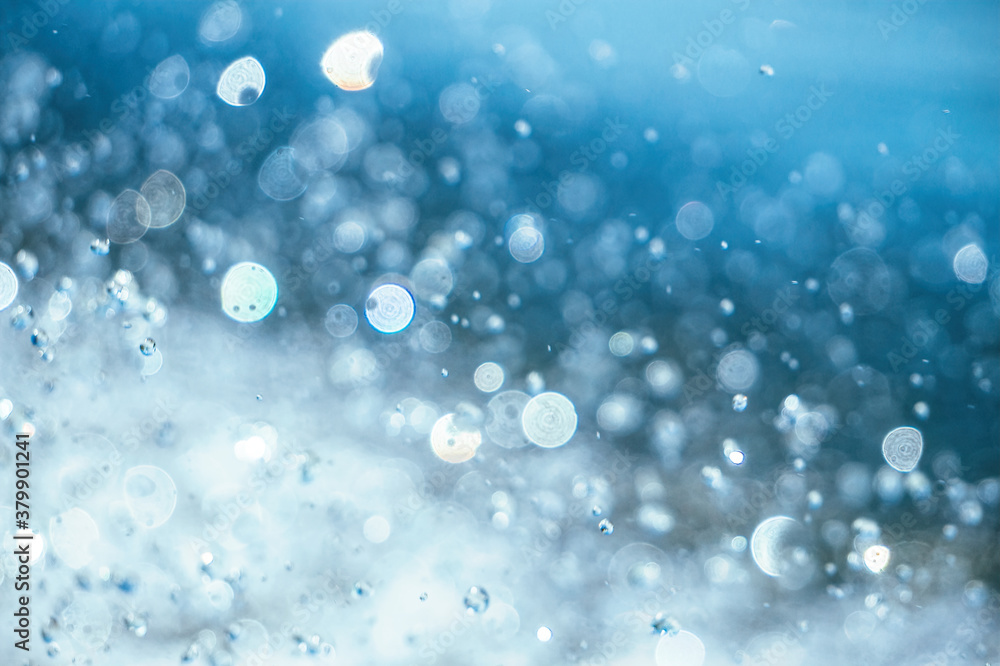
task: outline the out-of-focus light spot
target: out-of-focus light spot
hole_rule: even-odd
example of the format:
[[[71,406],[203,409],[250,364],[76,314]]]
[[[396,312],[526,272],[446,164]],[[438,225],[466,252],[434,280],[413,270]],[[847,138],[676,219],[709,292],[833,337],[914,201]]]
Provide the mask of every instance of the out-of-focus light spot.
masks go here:
[[[173,514],[177,500],[177,488],[171,476],[161,468],[149,465],[141,465],[130,468],[125,474],[123,483],[126,503],[137,524],[148,529],[156,528],[164,524]]]
[[[321,67],[326,77],[338,87],[346,91],[358,91],[366,89],[373,85],[377,77],[384,53],[383,45],[376,35],[366,31],[356,31],[341,36],[328,47],[321,60]]]
[[[17,277],[13,269],[6,263],[0,262],[0,311],[4,310],[12,304],[18,293],[19,289],[19,285]]]
[[[277,201],[289,201],[295,199],[303,194],[307,187],[307,175],[304,168],[298,163],[294,149],[288,146],[282,146],[273,151],[264,161],[258,173],[258,184],[261,190],[269,197]]]
[[[265,72],[260,62],[251,56],[246,56],[232,62],[222,73],[218,82],[216,92],[220,99],[232,106],[245,106],[253,104],[261,95],[264,89],[266,81]]]
[[[542,626],[537,630],[536,635],[537,639],[542,642],[549,642],[552,637],[552,633],[550,629],[546,627]]]
[[[179,219],[186,206],[186,191],[180,180],[171,171],[159,170],[150,176],[141,187],[140,192],[147,202],[150,209],[149,228],[162,228],[170,226]]]
[[[488,393],[496,392],[502,385],[504,381],[504,372],[501,366],[492,362],[487,362],[479,366],[474,373],[474,383],[479,390]]]
[[[681,630],[672,635],[668,634],[661,637],[655,651],[655,659],[657,666],[702,666],[705,661],[706,652],[704,644],[698,636],[685,630]]]
[[[207,42],[214,43],[224,42],[236,35],[242,22],[242,12],[238,3],[233,0],[220,0],[210,6],[203,14],[199,22],[198,31],[200,37]]]
[[[727,353],[721,358],[717,366],[716,375],[719,382],[725,390],[733,392],[741,392],[751,387],[757,379],[759,371],[759,363],[756,357],[751,352],[744,349],[738,349]]]
[[[731,463],[738,466],[742,464],[745,459],[745,454],[741,451],[737,450],[729,453],[728,457]]]
[[[276,303],[278,295],[278,287],[273,275],[264,266],[251,262],[242,262],[231,267],[224,277],[220,291],[223,311],[231,318],[239,322],[246,323],[260,321],[270,314]]]
[[[450,463],[460,463],[468,461],[474,457],[482,442],[481,432],[476,428],[459,423],[456,413],[450,413],[443,416],[435,423],[430,436],[433,451],[440,459]]]
[[[919,430],[911,427],[899,427],[888,433],[883,440],[882,449],[884,458],[889,465],[900,472],[910,472],[916,467],[922,454],[923,446],[922,436]]]
[[[331,307],[327,312],[324,321],[324,326],[331,336],[338,338],[345,338],[351,336],[357,328],[359,319],[357,313],[350,305],[344,304],[338,304]]]
[[[162,99],[171,99],[177,97],[185,91],[190,81],[190,70],[187,62],[181,55],[175,54],[160,62],[149,76],[148,87],[151,94]]]
[[[865,550],[863,558],[866,567],[873,573],[881,573],[889,563],[891,554],[890,549],[882,545],[873,545]]]
[[[525,405],[522,417],[522,425],[526,436],[536,445],[546,448],[553,448],[561,446],[568,442],[576,431],[578,418],[573,403],[563,395],[555,392],[546,392],[535,396]]]
[[[609,348],[612,354],[619,357],[625,357],[632,353],[634,346],[634,341],[631,335],[625,331],[621,331],[614,334],[609,341]]]
[[[55,554],[70,568],[77,569],[87,565],[93,558],[91,548],[99,539],[99,532],[97,524],[88,513],[79,508],[74,508],[50,519],[49,524],[49,536]]]
[[[679,233],[685,238],[692,241],[704,238],[710,234],[714,226],[714,216],[710,208],[702,202],[692,201],[681,207],[676,216],[675,223]]]
[[[968,244],[961,248],[956,254],[953,260],[953,270],[958,279],[970,284],[980,284],[985,281],[988,273],[989,263],[983,251],[975,244]]]
[[[523,226],[512,232],[509,243],[509,250],[513,258],[520,263],[532,263],[541,257],[544,251],[545,244],[543,235],[535,228],[528,226]]]
[[[259,460],[265,457],[267,453],[267,444],[265,440],[258,435],[253,435],[244,440],[238,441],[234,446],[234,452],[238,460],[249,462]]]
[[[363,531],[365,538],[372,543],[382,543],[387,540],[390,535],[391,530],[389,522],[382,516],[376,515],[367,519],[364,524]]]
[[[415,302],[409,291],[397,284],[384,284],[373,290],[366,300],[365,313],[367,319],[372,327],[380,332],[388,334],[396,333],[405,329],[413,319],[415,310]]]
[[[107,236],[113,243],[126,244],[134,242],[143,236],[150,227],[151,219],[151,208],[146,199],[137,191],[127,189],[117,196],[108,211],[107,226]]]

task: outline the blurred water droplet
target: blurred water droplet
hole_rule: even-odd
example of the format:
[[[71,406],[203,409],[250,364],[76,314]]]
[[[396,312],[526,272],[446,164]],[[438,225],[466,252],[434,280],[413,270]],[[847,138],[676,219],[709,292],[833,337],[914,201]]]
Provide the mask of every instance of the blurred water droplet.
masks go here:
[[[474,586],[469,589],[464,597],[463,602],[469,614],[481,614],[487,610],[489,603],[489,596],[485,589]]]
[[[259,61],[249,55],[231,63],[222,73],[218,82],[216,93],[223,101],[232,106],[244,106],[252,104],[257,101],[264,89],[266,79],[264,70]]]
[[[346,91],[358,91],[366,89],[373,85],[377,77],[384,51],[381,41],[372,32],[356,31],[341,36],[328,47],[321,60],[321,68],[328,79],[338,87]]]
[[[16,298],[19,290],[19,283],[16,275],[13,269],[5,263],[0,262],[0,312],[11,305]]]
[[[400,332],[408,326],[414,317],[415,305],[413,297],[405,288],[396,284],[384,284],[373,290],[366,300],[365,309],[365,315],[371,326],[377,331],[388,334]]]
[[[106,256],[110,250],[110,240],[106,238],[95,238],[90,245],[90,249],[93,254],[100,256]]]

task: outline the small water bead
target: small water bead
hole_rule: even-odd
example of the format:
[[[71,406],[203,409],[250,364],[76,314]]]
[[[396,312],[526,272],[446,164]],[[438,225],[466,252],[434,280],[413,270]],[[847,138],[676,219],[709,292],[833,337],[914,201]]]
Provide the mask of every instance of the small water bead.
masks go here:
[[[724,316],[728,316],[732,315],[735,310],[735,307],[733,301],[727,298],[725,298],[720,301],[720,311]]]
[[[265,318],[273,309],[278,297],[278,286],[273,276],[264,266],[251,262],[242,262],[231,267],[224,277],[220,291],[223,311],[231,318],[239,322],[246,323],[259,321]]]
[[[440,459],[450,463],[462,463],[473,458],[482,442],[482,435],[478,429],[460,422],[456,413],[450,413],[443,416],[435,423],[430,436],[433,451]]]
[[[601,533],[605,535],[611,535],[614,530],[614,525],[610,520],[606,519],[601,520],[598,526]]]
[[[107,238],[95,238],[90,245],[90,249],[92,253],[98,256],[105,256],[109,254],[110,248],[110,240]]]
[[[598,505],[594,505],[592,509],[592,515],[596,517],[597,517],[601,516],[603,512],[602,508]]]
[[[190,69],[185,59],[179,53],[165,59],[159,63],[150,75],[148,82],[148,87],[151,94],[162,99],[170,99],[180,96],[186,89],[190,81]]]
[[[198,25],[198,34],[203,40],[214,43],[223,42],[235,36],[242,23],[242,10],[235,0],[220,0],[212,4],[203,14]]]
[[[151,209],[149,203],[142,194],[134,190],[128,189],[117,196],[108,211],[107,224],[107,236],[111,242],[122,244],[135,242],[145,234],[151,224]]]
[[[517,261],[521,263],[531,263],[539,259],[543,255],[545,245],[543,235],[536,228],[529,226],[522,226],[514,231],[510,236],[509,245],[509,250],[512,257]]]
[[[340,338],[348,337],[354,333],[357,328],[359,320],[357,313],[350,305],[344,304],[338,304],[330,308],[327,312],[324,321],[325,328],[333,337]]]
[[[49,343],[49,336],[42,330],[36,329],[32,332],[31,339],[32,345],[41,348],[47,347]]]
[[[140,344],[139,349],[142,355],[147,356],[151,356],[156,350],[156,345],[155,341],[151,338],[145,338]]]
[[[148,203],[151,213],[149,225],[152,228],[164,228],[170,226],[179,219],[186,205],[186,192],[183,185],[176,175],[167,170],[159,170],[150,176],[141,187],[140,192]]]
[[[488,393],[496,392],[502,385],[505,377],[504,372],[501,366],[492,362],[487,362],[479,366],[476,370],[474,376],[474,383],[479,390]]]
[[[365,310],[365,315],[371,326],[380,332],[388,334],[396,333],[405,329],[413,319],[415,310],[415,302],[409,291],[397,284],[383,284],[372,291],[366,301]]]
[[[899,427],[888,433],[883,440],[882,449],[883,455],[888,465],[901,472],[909,472],[916,468],[922,454],[923,445],[922,436],[919,430],[911,427]]]
[[[680,625],[675,619],[665,616],[662,612],[655,615],[650,624],[653,632],[662,635],[668,635],[672,636],[677,634],[681,629]]]
[[[714,216],[710,208],[702,202],[692,201],[681,207],[676,216],[675,223],[679,233],[685,238],[693,241],[702,239],[709,235],[714,227]]]
[[[13,269],[6,263],[0,262],[0,312],[11,305],[16,298],[19,290],[19,283],[16,275]]]
[[[355,31],[341,36],[330,45],[322,57],[320,65],[325,75],[334,85],[346,91],[361,91],[374,85],[383,58],[384,48],[377,36],[368,31]]]
[[[746,395],[739,393],[733,396],[732,403],[733,410],[737,412],[743,412],[747,407],[748,403],[748,399]]]
[[[961,248],[956,254],[953,260],[953,269],[958,279],[970,284],[981,284],[986,280],[989,263],[983,251],[975,244],[968,244]]]
[[[12,312],[10,322],[12,327],[16,330],[24,330],[34,320],[34,316],[32,308],[26,305],[18,305]]]
[[[441,373],[442,378],[446,378],[449,376],[449,372],[446,368],[442,368]]]
[[[522,417],[522,425],[525,435],[536,445],[546,448],[553,448],[561,446],[568,442],[576,432],[578,418],[573,403],[563,395],[555,392],[545,392],[535,396],[525,405]]]
[[[914,415],[921,420],[925,421],[929,418],[930,412],[929,407],[926,402],[920,401],[915,403],[913,409]]]
[[[26,281],[31,281],[37,275],[39,268],[39,262],[37,256],[29,250],[22,249],[17,252],[15,258],[15,264],[20,272],[22,277]]]
[[[269,197],[277,201],[290,201],[302,195],[307,187],[306,179],[307,175],[305,169],[296,161],[294,148],[283,146],[273,151],[264,161],[258,173],[258,184],[261,190]]]
[[[770,77],[774,75],[774,71],[773,67],[767,64],[764,64],[760,66],[759,70],[761,74]]]
[[[463,600],[468,614],[480,614],[486,611],[488,607],[490,598],[486,590],[479,587],[474,586],[469,588]]]
[[[257,101],[265,87],[265,72],[261,64],[254,57],[246,56],[232,62],[222,73],[218,82],[216,93],[223,101],[232,106],[247,106]]]

